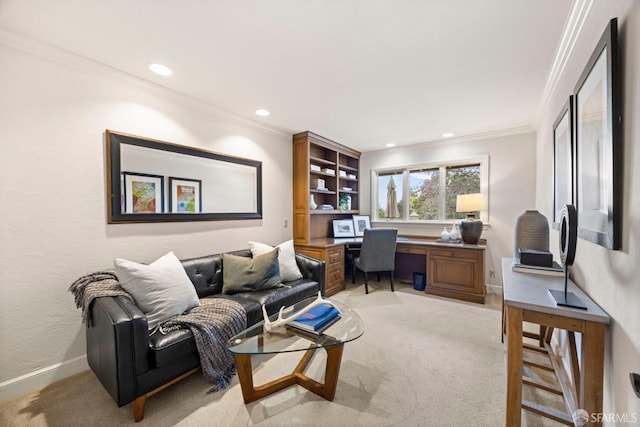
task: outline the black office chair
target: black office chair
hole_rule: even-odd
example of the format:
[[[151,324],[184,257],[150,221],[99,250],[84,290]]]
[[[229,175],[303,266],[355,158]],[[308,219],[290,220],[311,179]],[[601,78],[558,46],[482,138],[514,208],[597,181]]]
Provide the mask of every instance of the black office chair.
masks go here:
[[[390,271],[391,290],[394,291],[394,285],[393,281],[395,265],[395,253],[398,231],[394,228],[373,228],[369,229],[365,229],[359,256],[353,259],[352,274],[352,283],[355,283],[355,278],[356,268],[364,272],[365,286],[365,291],[368,295],[368,272],[378,272],[378,280],[380,280],[380,272]]]

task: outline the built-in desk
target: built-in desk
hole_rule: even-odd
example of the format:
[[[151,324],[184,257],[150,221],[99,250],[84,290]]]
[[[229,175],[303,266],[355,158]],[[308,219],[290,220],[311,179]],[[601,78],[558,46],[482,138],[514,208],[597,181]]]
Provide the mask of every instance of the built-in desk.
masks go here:
[[[485,280],[484,267],[485,245],[470,245],[462,243],[450,243],[440,242],[434,238],[410,236],[399,236],[396,249],[396,264],[395,277],[411,281],[413,272],[426,273],[426,293],[484,304],[485,296]],[[345,239],[324,238],[311,240],[308,244],[295,244],[296,251],[324,260],[326,264],[326,294],[330,296],[344,289],[344,273],[345,245],[361,242],[362,238]]]
[[[502,265],[506,336],[507,366],[507,399],[506,426],[521,426],[521,409],[526,409],[568,425],[574,425],[572,417],[576,410],[582,409],[586,415],[602,413],[603,387],[604,346],[606,325],[610,322],[609,316],[575,284],[570,281],[567,289],[576,294],[587,308],[586,310],[557,306],[548,293],[548,289],[564,290],[564,278],[512,271],[512,258],[503,258]],[[572,369],[571,374],[567,373],[562,362],[554,353],[549,336],[536,346],[523,344],[523,322],[529,322],[551,328],[562,329],[568,331]],[[559,386],[544,384],[534,378],[523,378],[524,351],[535,350],[548,354]],[[559,413],[531,402],[522,401],[522,382],[550,391],[562,394],[567,405],[567,414]],[[580,361],[576,360],[574,332],[582,333]],[[601,421],[593,423],[588,425],[602,425]]]

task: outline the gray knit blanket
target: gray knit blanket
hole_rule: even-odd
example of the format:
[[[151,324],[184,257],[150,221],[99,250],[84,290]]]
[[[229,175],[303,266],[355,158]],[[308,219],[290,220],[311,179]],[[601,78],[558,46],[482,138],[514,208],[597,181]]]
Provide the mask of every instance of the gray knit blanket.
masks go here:
[[[231,300],[214,298],[199,299],[200,305],[186,313],[173,318],[159,326],[159,332],[164,334],[179,329],[189,329],[194,336],[201,363],[203,373],[207,379],[215,385],[210,391],[217,391],[227,387],[235,373],[235,367],[234,360],[227,348],[227,343],[229,339],[246,328],[246,314],[244,308],[240,303]],[[86,275],[76,280],[68,289],[74,294],[76,306],[82,310],[83,323],[87,321],[89,307],[95,298],[107,296],[123,296],[133,302],[133,298],[120,285],[114,270],[105,270]]]
[[[243,306],[236,301],[216,298],[205,298],[200,300],[200,306],[194,308],[186,314],[180,315],[160,325],[158,330],[163,334],[174,330],[186,328],[190,329],[194,337],[199,354],[203,373],[207,379],[215,385],[210,391],[217,391],[225,388],[230,384],[232,377],[235,373],[235,366],[234,359],[227,348],[227,342],[234,336],[246,329],[246,314]]]
[[[118,296],[122,296],[128,299],[133,303],[134,301],[130,294],[120,286],[115,270],[103,270],[82,276],[69,286],[69,290],[74,296],[76,307],[81,309],[82,321],[86,323],[90,306],[95,298],[109,296],[113,297]]]

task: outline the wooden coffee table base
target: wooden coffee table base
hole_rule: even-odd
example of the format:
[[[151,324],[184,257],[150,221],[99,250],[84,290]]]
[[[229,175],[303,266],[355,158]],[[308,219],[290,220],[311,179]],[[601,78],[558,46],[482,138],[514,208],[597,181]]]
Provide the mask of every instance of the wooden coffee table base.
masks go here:
[[[303,373],[311,360],[314,352],[319,348],[308,349],[292,373],[263,385],[255,387],[253,381],[253,374],[250,354],[234,354],[236,366],[245,404],[262,398],[293,385],[299,385],[329,401],[333,401],[335,394],[341,361],[344,344],[337,345],[325,348],[327,355],[325,374],[325,384],[320,383],[310,378]]]

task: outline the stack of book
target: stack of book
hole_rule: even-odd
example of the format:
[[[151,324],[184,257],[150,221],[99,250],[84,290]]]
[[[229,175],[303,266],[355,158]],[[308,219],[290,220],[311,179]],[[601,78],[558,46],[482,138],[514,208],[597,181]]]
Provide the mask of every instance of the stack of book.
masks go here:
[[[512,269],[513,271],[520,272],[538,274],[556,276],[564,276],[564,271],[563,267],[554,261],[552,267],[539,266],[523,264],[517,262],[517,260],[513,263]]]
[[[319,334],[321,333],[334,323],[340,318],[339,312],[335,307],[328,305],[320,305],[313,308],[290,323],[289,326],[308,332]]]

